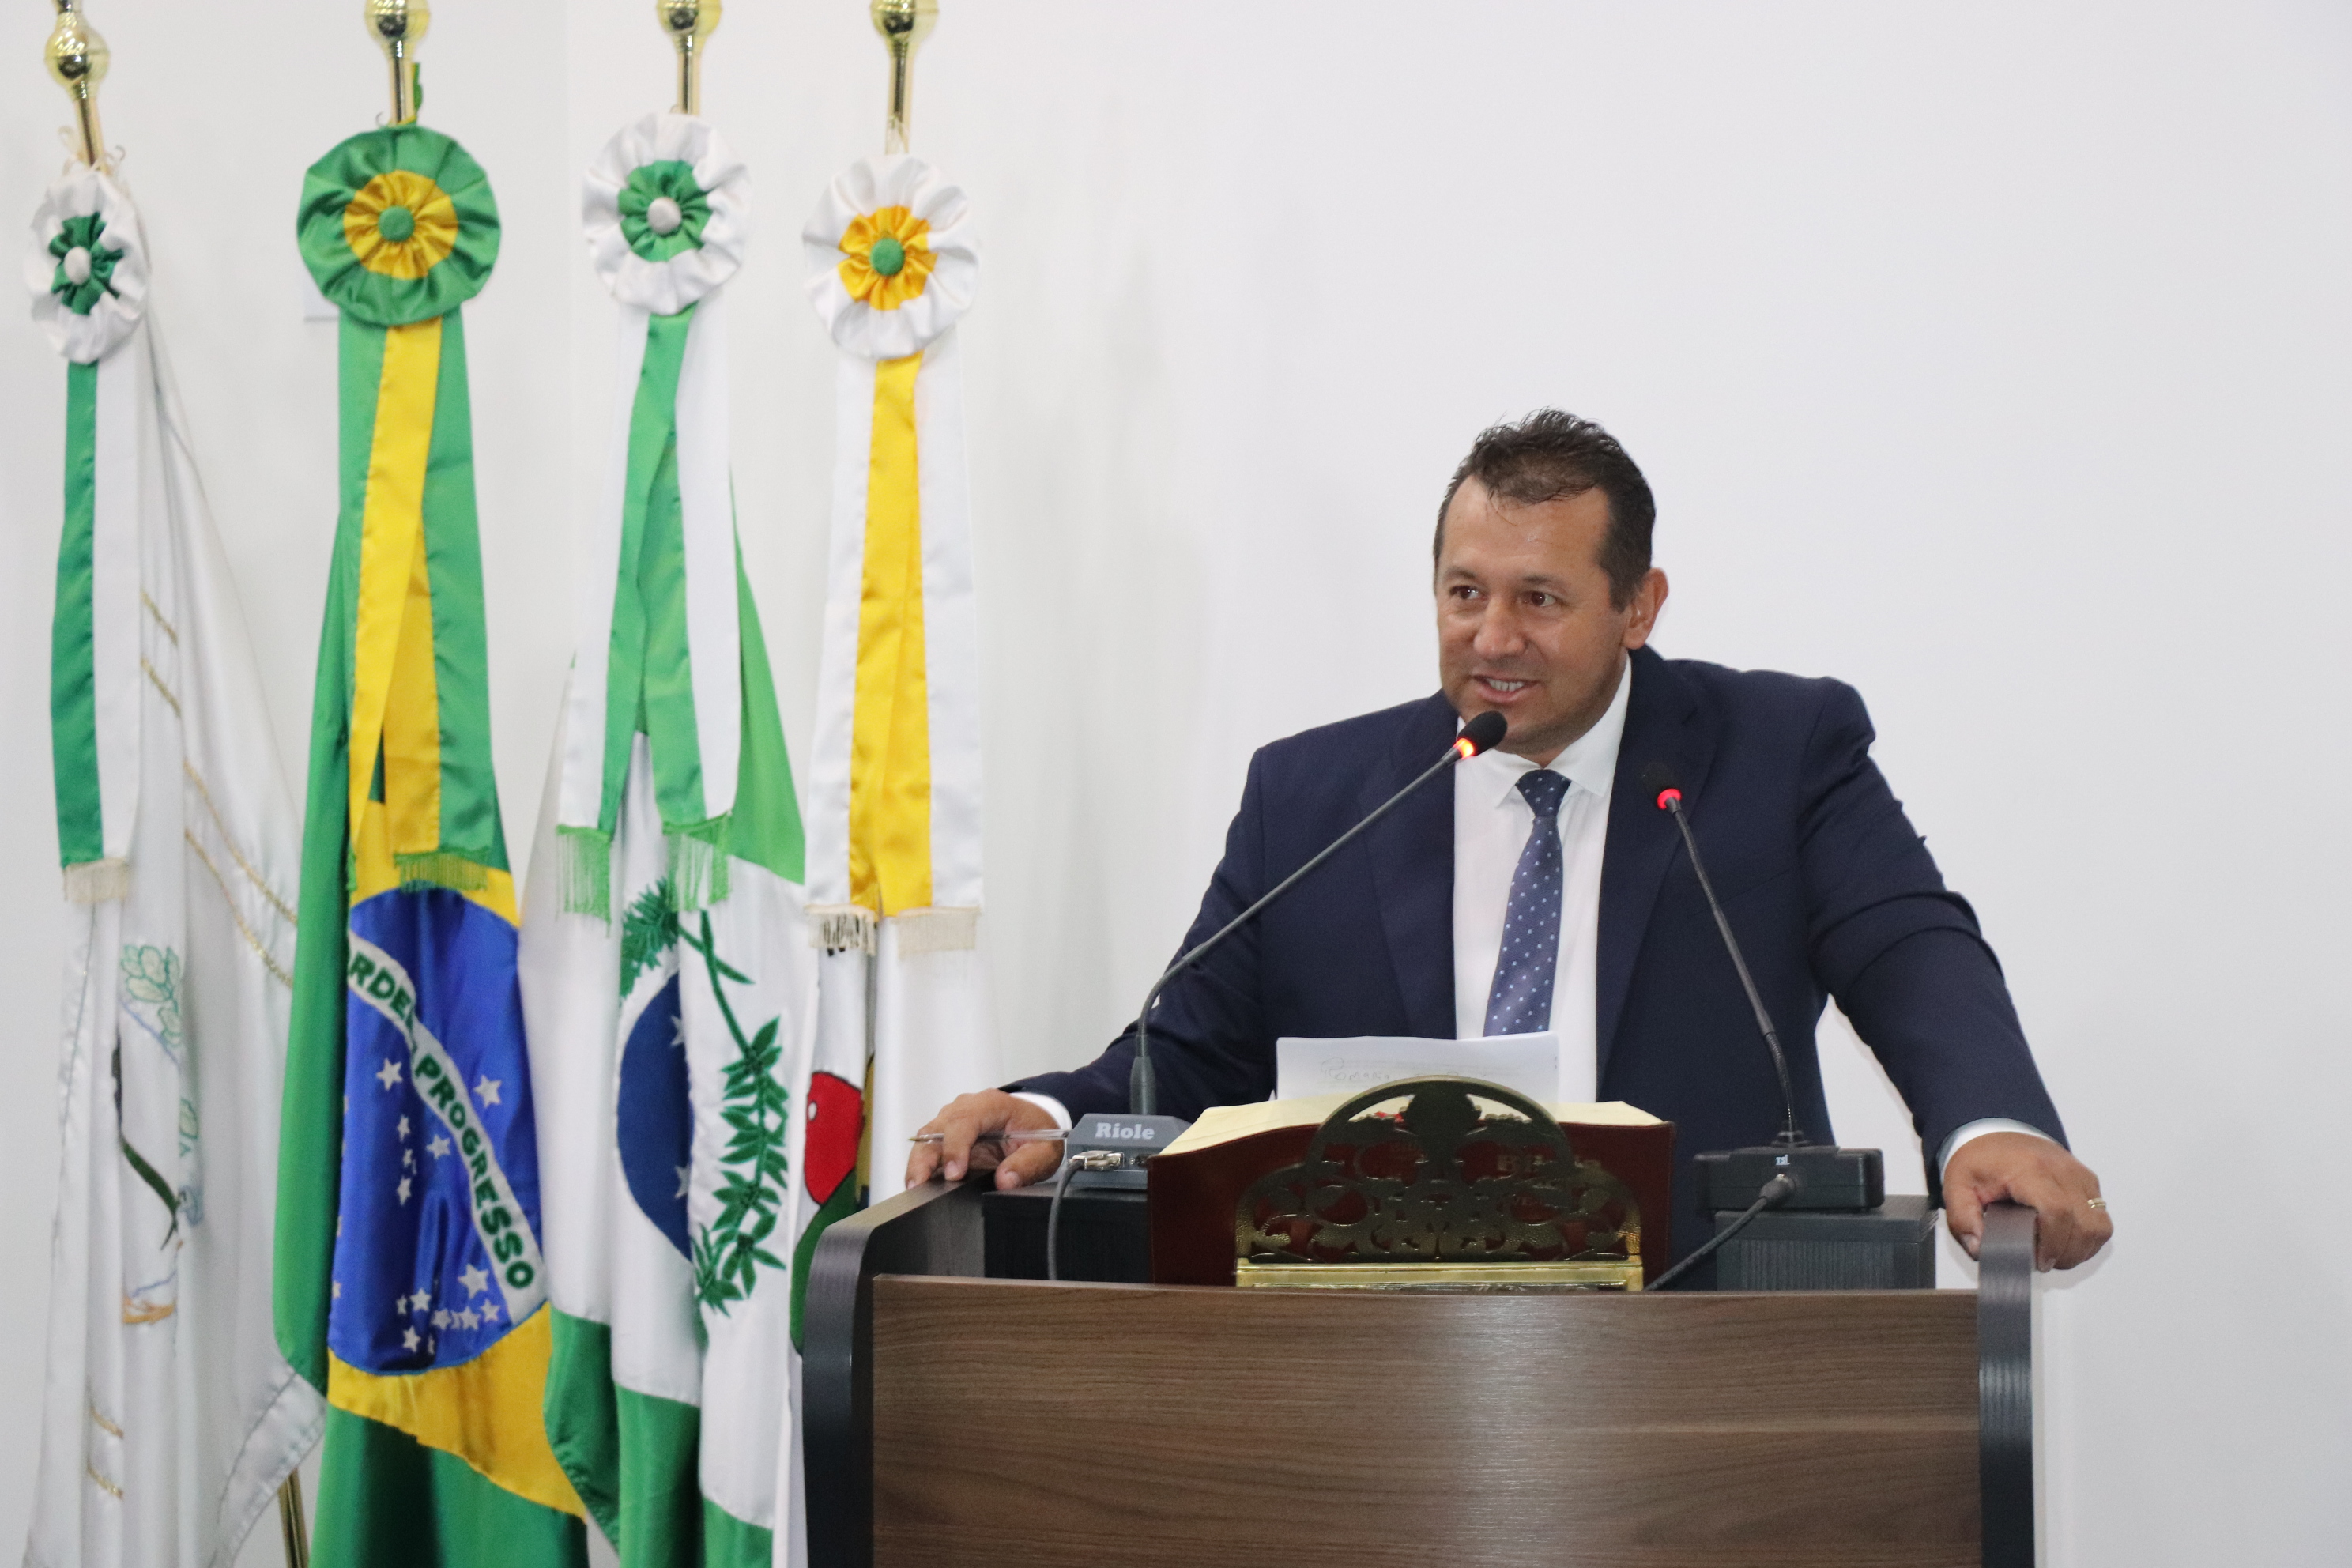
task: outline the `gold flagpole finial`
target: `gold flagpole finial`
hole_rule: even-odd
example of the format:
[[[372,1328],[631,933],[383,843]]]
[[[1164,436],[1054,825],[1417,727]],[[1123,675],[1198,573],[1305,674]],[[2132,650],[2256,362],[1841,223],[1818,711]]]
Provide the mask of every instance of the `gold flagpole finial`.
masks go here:
[[[872,22],[890,51],[892,68],[888,117],[886,128],[885,153],[896,154],[908,152],[912,56],[937,23],[937,0],[871,0]]]
[[[110,57],[106,44],[79,8],[79,0],[57,0],[58,20],[46,46],[46,64],[50,77],[72,97],[77,109],[79,160],[93,169],[107,170],[109,163],[96,106],[96,89],[107,72]]]
[[[392,79],[392,124],[405,124],[416,121],[421,97],[418,68],[414,53],[429,28],[430,11],[427,0],[364,0],[367,24],[390,64]]]
[[[656,21],[672,40],[677,54],[677,96],[674,112],[683,115],[699,114],[701,62],[705,43],[720,24],[721,0],[656,0]]]

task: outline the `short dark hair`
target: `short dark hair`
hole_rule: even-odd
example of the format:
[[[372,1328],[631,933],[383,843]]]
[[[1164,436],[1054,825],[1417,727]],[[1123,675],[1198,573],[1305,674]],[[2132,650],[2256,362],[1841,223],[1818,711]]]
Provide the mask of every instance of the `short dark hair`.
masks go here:
[[[1547,407],[1518,420],[1495,425],[1481,433],[1450,480],[1441,503],[1433,546],[1433,566],[1442,555],[1446,511],[1464,480],[1475,479],[1495,498],[1522,505],[1534,505],[1600,489],[1608,501],[1609,521],[1598,559],[1610,582],[1612,604],[1622,608],[1651,567],[1655,504],[1645,477],[1619,443],[1595,422]]]

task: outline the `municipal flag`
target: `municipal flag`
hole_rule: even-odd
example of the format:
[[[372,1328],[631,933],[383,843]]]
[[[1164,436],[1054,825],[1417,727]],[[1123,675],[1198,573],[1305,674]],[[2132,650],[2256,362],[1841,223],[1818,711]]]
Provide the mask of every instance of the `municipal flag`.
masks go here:
[[[979,939],[982,900],[979,658],[957,323],[974,298],[980,256],[964,192],[914,156],[893,154],[860,161],[832,182],[803,231],[810,297],[837,351],[832,532],[814,743],[808,773],[809,896],[813,939],[822,950],[819,1020],[803,1098],[808,1117],[797,1201],[796,1290],[824,1229],[872,1199],[897,1192],[906,1141],[950,1097],[996,1081],[996,1058]],[[796,1301],[793,1343],[803,1339]]]
[[[268,1320],[279,1095],[293,961],[299,847],[246,632],[145,299],[149,257],[136,210],[110,174],[82,166],[51,185],[36,216],[29,274],[37,316],[67,362],[64,506],[53,635],[52,743],[68,950],[60,1086],[62,1161],[54,1237],[41,1456],[25,1562],[35,1568],[225,1568],[320,1430],[322,1402],[281,1357]]]

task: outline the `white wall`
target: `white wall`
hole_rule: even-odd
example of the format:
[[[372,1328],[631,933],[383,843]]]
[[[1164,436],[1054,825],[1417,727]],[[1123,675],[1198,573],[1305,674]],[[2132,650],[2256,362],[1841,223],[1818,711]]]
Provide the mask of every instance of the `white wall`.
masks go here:
[[[1423,551],[1442,480],[1481,424],[1550,402],[1603,419],[1650,471],[1674,592],[1664,652],[1846,677],[1872,700],[1883,762],[1998,946],[2077,1149],[2103,1173],[2122,1235],[2107,1258],[2045,1295],[2049,1560],[2064,1565],[2339,1561],[2352,1524],[2347,1267],[2326,1161],[2352,1098],[2344,905],[2352,542],[2352,12],[2312,3],[1370,5],[951,0],[919,71],[916,144],[972,193],[991,249],[966,335],[988,698],[990,900],[1000,1028],[1016,1067],[1072,1062],[1107,1038],[1181,932],[1255,744],[1434,686]],[[332,329],[299,321],[291,212],[306,163],[380,113],[380,70],[351,5],[276,6],[264,24],[156,0],[93,0],[117,60],[103,102],[159,257],[158,299],[270,684],[285,765],[297,779],[332,507]],[[640,0],[445,0],[426,47],[429,121],[461,138],[493,174],[508,224],[498,278],[469,310],[499,758],[511,843],[527,843],[569,642],[572,537],[606,426],[609,316],[574,234],[577,174],[615,125],[666,101],[667,58]],[[884,66],[858,1],[742,3],[714,42],[708,104],[752,163],[764,236],[733,295],[740,511],[796,754],[809,736],[829,439],[829,353],[800,296],[796,228],[827,174],[877,144]],[[27,1513],[45,1292],[58,951],[44,698],[63,376],[34,329],[0,325],[0,1540]],[[19,7],[2,49],[0,213],[31,213],[64,114],[34,64],[47,8]],[[1836,1047],[1843,1133],[1910,1155],[1874,1069]]]

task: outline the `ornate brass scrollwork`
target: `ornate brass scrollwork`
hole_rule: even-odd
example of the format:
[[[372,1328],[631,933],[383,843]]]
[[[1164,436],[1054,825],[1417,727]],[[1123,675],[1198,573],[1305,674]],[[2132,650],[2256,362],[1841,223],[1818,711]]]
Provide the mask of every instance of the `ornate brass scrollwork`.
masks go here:
[[[1629,1188],[1595,1162],[1578,1160],[1565,1133],[1546,1110],[1507,1088],[1465,1079],[1431,1077],[1382,1085],[1349,1100],[1322,1123],[1301,1163],[1268,1173],[1245,1193],[1236,1211],[1237,1283],[1253,1286],[1478,1289],[1639,1289],[1641,1277],[1639,1207]]]

